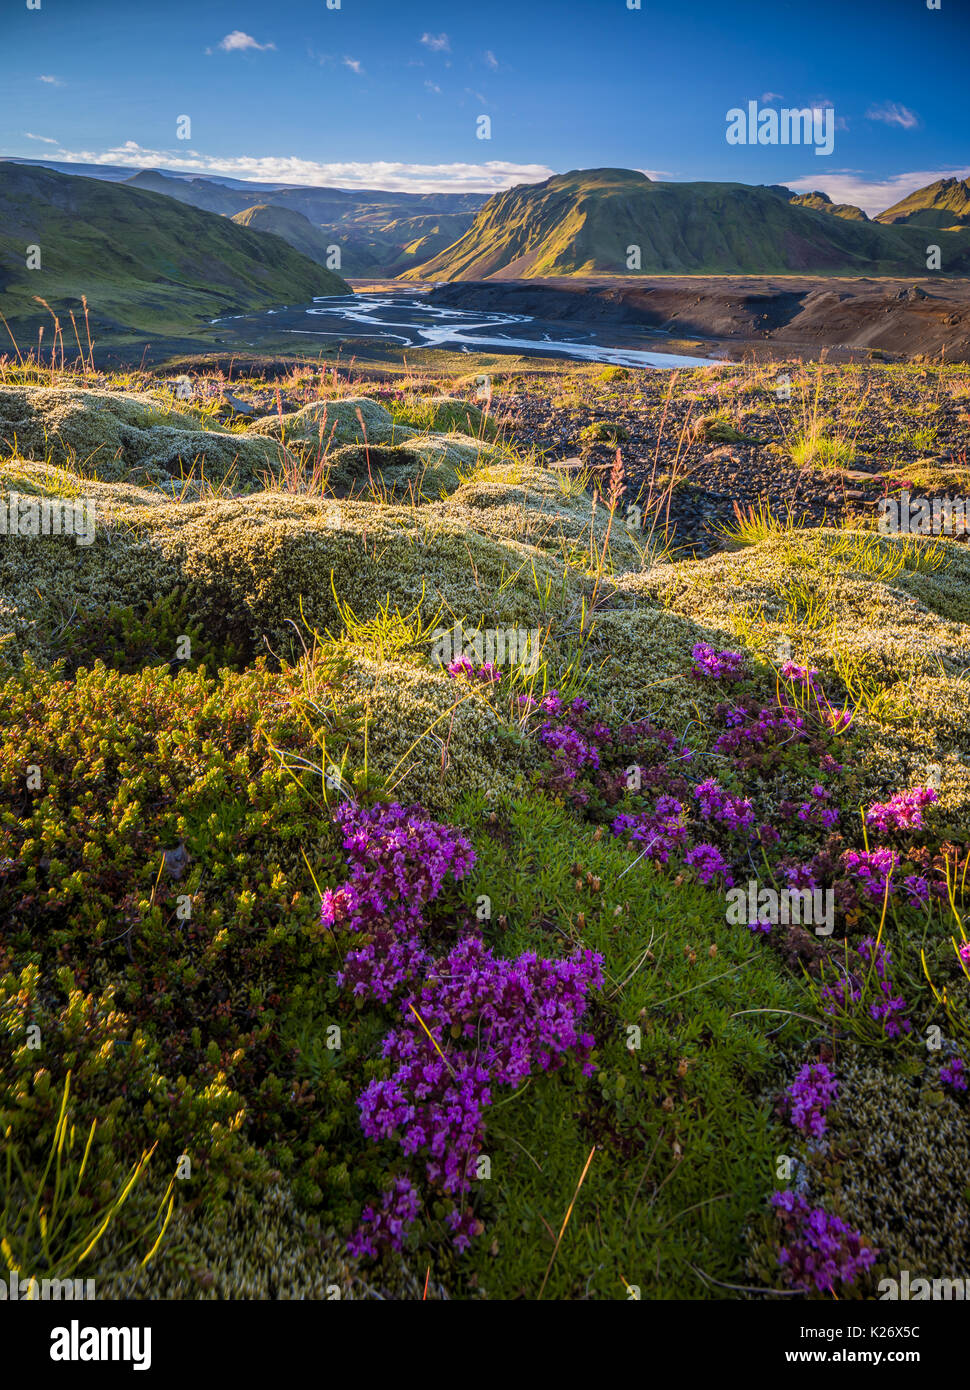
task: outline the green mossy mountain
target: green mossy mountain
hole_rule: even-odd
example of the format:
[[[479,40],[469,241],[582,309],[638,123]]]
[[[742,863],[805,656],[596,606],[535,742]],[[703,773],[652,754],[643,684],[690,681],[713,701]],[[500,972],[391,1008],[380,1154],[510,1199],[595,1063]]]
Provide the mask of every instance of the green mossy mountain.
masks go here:
[[[809,193],[794,195],[791,199],[792,206],[799,206],[808,208],[855,221],[869,221],[867,214],[855,205],[842,203],[836,204],[822,191],[815,190]]]
[[[403,274],[402,279],[451,279],[524,278],[577,274],[629,274],[628,247],[640,247],[640,270],[646,273],[819,273],[857,275],[911,274],[925,269],[925,238],[919,231],[854,220],[793,201],[788,191],[730,183],[656,183],[638,171],[618,169],[575,170],[532,185],[519,185],[490,199],[465,235],[439,255]],[[970,268],[970,236],[954,234],[943,244],[943,262],[951,274]]]
[[[0,297],[4,313],[15,333],[35,338],[39,323],[47,322],[47,347],[53,324],[34,296],[43,297],[61,318],[62,331],[73,337],[67,311],[82,312],[81,295],[88,297],[94,331],[141,331],[175,336],[201,327],[214,317],[348,291],[346,283],[275,237],[151,192],[4,162],[0,166]],[[40,268],[27,269],[27,247],[39,247]]]
[[[279,236],[292,247],[318,264],[326,267],[332,243],[328,237],[301,213],[271,204],[261,203],[234,214],[231,219],[236,225]]]
[[[970,226],[970,179],[944,178],[916,191],[880,214],[876,220],[884,224],[898,224],[903,223],[940,228],[951,228],[961,226]]]

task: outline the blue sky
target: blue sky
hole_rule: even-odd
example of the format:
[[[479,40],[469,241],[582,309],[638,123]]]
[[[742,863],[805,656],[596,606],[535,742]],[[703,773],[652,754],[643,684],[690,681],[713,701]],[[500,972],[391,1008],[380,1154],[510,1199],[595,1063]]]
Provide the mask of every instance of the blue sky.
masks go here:
[[[579,167],[622,166],[677,180],[732,180],[820,189],[875,212],[936,177],[970,174],[970,137],[966,73],[970,34],[970,0],[945,0],[933,11],[924,0],[722,0],[644,0],[637,11],[624,0],[343,0],[332,10],[325,0],[135,0],[40,0],[40,10],[27,10],[25,0],[0,0],[6,83],[0,95],[0,154],[62,161],[153,166],[261,180],[409,189],[491,191]],[[779,106],[832,106],[837,124],[833,154],[820,157],[811,147],[731,146],[725,141],[726,112],[751,102]],[[191,139],[176,139],[177,118],[191,117]],[[482,114],[491,120],[491,139],[475,136]]]

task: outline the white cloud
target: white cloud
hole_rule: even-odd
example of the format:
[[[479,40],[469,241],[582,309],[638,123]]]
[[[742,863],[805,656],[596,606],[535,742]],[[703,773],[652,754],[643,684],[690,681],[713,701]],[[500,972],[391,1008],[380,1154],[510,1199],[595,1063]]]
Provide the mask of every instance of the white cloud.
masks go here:
[[[25,137],[32,140],[54,145],[58,145],[60,142],[50,137],[46,137],[28,132],[24,132]]]
[[[970,166],[965,167],[907,172],[881,180],[864,178],[860,171],[846,170],[828,174],[814,173],[808,176],[779,181],[796,192],[810,192],[818,189],[828,194],[833,202],[854,204],[873,216],[887,209],[919,189],[944,178],[952,177],[963,178],[970,176]]]
[[[57,86],[63,85],[61,81],[56,76],[50,75],[39,75],[38,80],[44,83]]]
[[[360,75],[364,72],[360,60],[353,59],[349,57],[344,57],[343,64],[356,74]]]
[[[489,67],[495,70],[500,66],[494,54],[491,50],[486,50],[484,54],[484,60]]]
[[[226,35],[219,43],[217,47],[227,52],[251,50],[258,50],[263,51],[275,49],[275,44],[271,42],[263,44],[259,43],[254,37],[239,30],[235,30]]]
[[[422,35],[420,42],[427,47],[433,52],[450,52],[450,43],[447,34],[443,33],[435,36],[427,32]]]
[[[551,177],[555,171],[544,165],[491,161],[480,163],[420,164],[387,161],[332,163],[322,163],[286,156],[251,156],[222,158],[193,152],[146,149],[131,141],[102,152],[58,150],[58,158],[67,163],[115,164],[136,168],[159,167],[182,173],[220,175],[259,182],[294,184],[302,186],[331,186],[417,192],[499,192],[518,184],[539,182]]]
[[[781,101],[784,99],[782,94],[776,93],[771,91],[767,91],[762,94],[760,99],[762,103],[768,104],[777,101]]]
[[[866,119],[879,121],[892,125],[896,125],[907,130],[916,128],[919,124],[919,117],[906,106],[891,102],[887,102],[879,106],[872,106],[866,113]]]
[[[440,94],[442,90],[439,85],[427,79],[424,83],[424,87],[433,93]]]

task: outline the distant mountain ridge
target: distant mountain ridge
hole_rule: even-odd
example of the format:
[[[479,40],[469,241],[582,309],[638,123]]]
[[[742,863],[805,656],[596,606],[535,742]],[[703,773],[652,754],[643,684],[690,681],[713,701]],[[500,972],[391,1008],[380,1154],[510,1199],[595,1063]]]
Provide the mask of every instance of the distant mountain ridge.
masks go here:
[[[654,181],[636,170],[605,169],[571,171],[537,184],[520,185],[490,198],[460,240],[400,278],[430,280],[546,277],[568,275],[651,273],[676,274],[825,274],[878,276],[924,274],[926,269],[926,235],[917,229],[869,221],[859,210],[831,204],[824,194],[794,195],[787,189],[731,183],[678,183]],[[939,232],[944,272],[963,275],[970,267],[970,236]]]
[[[247,188],[228,188],[205,179],[176,180],[153,169],[133,174],[126,185],[165,194],[182,202],[237,219],[255,206],[276,208],[283,215],[276,219],[281,236],[302,251],[307,243],[306,231],[285,215],[292,214],[309,222],[324,239],[324,245],[339,245],[342,272],[364,276],[390,276],[444,249],[468,228],[476,211],[487,201],[487,195],[398,193],[375,190],[345,190],[337,188],[282,187],[256,199]],[[262,225],[269,225],[266,213],[261,214]],[[286,229],[292,230],[297,240],[292,240]]]
[[[358,276],[392,276],[440,251],[466,231],[474,215],[489,199],[485,193],[428,193],[253,182],[218,176],[199,176],[155,168],[136,170],[114,166],[57,164],[46,161],[0,161],[0,169],[7,163],[89,177],[139,190],[163,194],[182,203],[232,219],[254,207],[272,206],[305,218],[322,232],[327,244],[338,244],[341,251],[341,271]],[[290,243],[300,250],[306,238],[298,223],[279,219],[280,228],[291,227],[298,239]]]
[[[271,191],[273,197],[254,199],[249,190],[260,191],[258,186],[227,187],[204,177],[185,179],[171,177],[156,170],[142,170],[133,174],[125,182],[131,186],[165,193],[182,201],[230,216],[262,201],[299,212],[313,222],[330,224],[347,219],[355,220],[369,212],[380,215],[391,210],[396,217],[426,213],[475,213],[487,200],[487,194],[420,193],[373,190],[352,190],[330,187],[281,185]]]
[[[270,202],[253,206],[233,215],[232,220],[240,225],[256,227],[280,236],[296,249],[325,267],[336,264],[334,252],[339,256],[340,270],[364,276],[393,276],[446,248],[461,236],[471,222],[471,215],[426,213],[392,220],[371,233],[345,224],[321,228],[295,210]]]

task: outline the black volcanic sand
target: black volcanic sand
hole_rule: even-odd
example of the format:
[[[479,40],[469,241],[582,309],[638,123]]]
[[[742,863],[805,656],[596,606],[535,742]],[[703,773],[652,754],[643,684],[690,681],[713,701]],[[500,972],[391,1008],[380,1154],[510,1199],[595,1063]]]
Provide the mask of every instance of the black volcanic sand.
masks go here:
[[[666,403],[670,373],[630,370],[626,378],[600,383],[592,376],[559,378],[559,395],[553,380],[517,381],[514,390],[495,395],[495,408],[507,414],[510,435],[522,449],[537,448],[546,463],[588,469],[600,490],[606,492],[617,446],[609,443],[582,444],[581,430],[596,423],[620,427],[629,437],[618,442],[625,477],[621,512],[653,483],[655,497],[675,469],[681,479],[670,494],[670,540],[686,554],[706,554],[724,545],[715,528],[736,521],[735,509],[767,504],[779,520],[790,516],[808,526],[854,519],[870,525],[879,499],[897,494],[915,464],[964,469],[959,496],[970,493],[967,453],[970,398],[970,374],[962,375],[968,394],[952,396],[933,368],[809,368],[803,396],[792,364],[793,399],[785,405],[775,400],[772,377],[753,391],[741,390],[750,379],[750,370],[682,373]],[[798,467],[791,461],[789,446],[815,408],[837,423],[825,433],[850,437],[856,454],[847,468]],[[734,402],[743,408],[738,431],[760,442],[723,444],[692,439],[692,426],[701,417],[722,413],[732,417]],[[932,445],[911,443],[905,435],[929,423],[938,431]],[[948,495],[924,486],[912,488],[914,496]],[[816,404],[816,373],[822,375]]]
[[[913,280],[898,279],[698,276],[690,277],[568,277],[522,280],[455,281],[435,287],[429,296],[434,303],[450,307],[526,314],[563,323],[666,332],[678,338],[706,339],[708,350],[720,346],[728,357],[770,360],[794,352],[811,359],[825,349],[828,360],[865,360],[874,349],[892,360],[907,360],[918,355],[944,353],[948,362],[970,362],[970,280],[925,277],[919,272]]]

